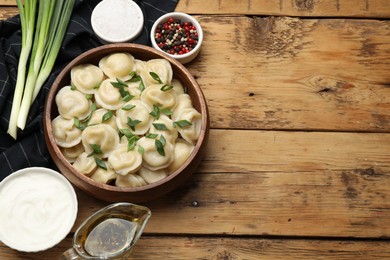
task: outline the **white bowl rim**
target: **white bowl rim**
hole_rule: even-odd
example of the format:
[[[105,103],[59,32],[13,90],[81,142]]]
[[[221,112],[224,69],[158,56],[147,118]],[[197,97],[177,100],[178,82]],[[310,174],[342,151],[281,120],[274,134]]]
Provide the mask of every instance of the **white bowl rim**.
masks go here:
[[[179,60],[187,58],[197,53],[198,50],[200,49],[203,42],[203,30],[199,22],[192,16],[186,13],[180,12],[171,12],[163,15],[156,20],[153,25],[150,34],[151,42],[154,48],[165,53],[171,57]],[[198,42],[194,49],[187,53],[178,55],[174,55],[164,52],[157,44],[154,37],[154,33],[158,24],[159,24],[164,20],[171,17],[175,17],[177,18],[181,17],[191,22],[196,27],[198,34]]]
[[[25,252],[37,252],[46,250],[56,245],[62,241],[69,233],[74,225],[77,217],[78,211],[78,202],[76,193],[74,188],[67,178],[57,171],[49,168],[41,167],[28,167],[16,171],[12,173],[3,179],[0,183],[0,190],[10,181],[11,181],[19,176],[27,174],[33,174],[37,172],[41,172],[49,174],[53,177],[59,180],[69,191],[72,200],[73,214],[69,218],[69,226],[63,229],[64,234],[58,235],[56,239],[51,240],[51,243],[43,244],[46,246],[37,247],[33,249],[31,248],[28,249],[18,245],[18,244],[13,241],[10,241],[6,238],[2,237],[0,232],[0,241],[9,247],[15,250]]]

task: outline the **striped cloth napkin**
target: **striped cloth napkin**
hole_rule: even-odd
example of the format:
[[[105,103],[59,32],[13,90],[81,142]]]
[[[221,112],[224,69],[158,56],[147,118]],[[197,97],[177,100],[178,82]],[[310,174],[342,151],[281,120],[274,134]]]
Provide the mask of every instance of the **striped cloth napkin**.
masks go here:
[[[40,93],[30,109],[29,115],[26,127],[23,131],[18,132],[18,138],[16,141],[7,134],[8,124],[12,104],[14,88],[16,80],[18,61],[21,49],[21,33],[19,15],[0,22],[0,181],[13,172],[20,169],[28,167],[48,167],[57,170],[49,154],[44,140],[43,129],[43,113],[45,100],[51,85],[64,66],[80,54],[101,44],[93,32],[90,22],[91,13],[93,9],[100,1],[94,0],[78,0],[75,5],[73,14],[61,49],[51,75],[43,87]],[[150,46],[149,32],[155,20],[165,13],[174,11],[179,0],[139,0],[135,1],[142,9],[144,16],[144,26],[141,35],[133,42]]]

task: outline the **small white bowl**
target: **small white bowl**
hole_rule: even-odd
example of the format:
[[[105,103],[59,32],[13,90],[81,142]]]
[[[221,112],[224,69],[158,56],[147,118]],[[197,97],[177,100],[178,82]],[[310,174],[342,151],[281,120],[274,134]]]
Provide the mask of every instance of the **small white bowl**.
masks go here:
[[[91,24],[93,30],[103,44],[113,43],[130,42],[134,40],[139,35],[142,30],[144,22],[144,19],[142,11],[138,5],[132,0],[105,0],[97,4],[92,13],[91,18]]]
[[[6,177],[0,184],[0,240],[9,247],[19,251],[28,252],[36,252],[45,250],[54,246],[63,240],[70,231],[73,226],[77,216],[78,206],[77,198],[73,187],[65,177],[56,171],[47,168],[39,167],[32,167],[17,171]]]
[[[153,25],[151,31],[150,35],[152,46],[156,49],[165,53],[171,57],[177,60],[183,64],[187,63],[193,60],[199,54],[203,40],[203,31],[201,26],[197,20],[193,17],[185,13],[179,12],[172,12],[164,15],[157,19]],[[158,25],[166,22],[169,18],[178,19],[184,22],[191,22],[195,27],[197,31],[198,35],[198,42],[194,49],[193,49],[187,53],[183,54],[171,54],[166,52],[159,47],[155,39],[156,30]]]

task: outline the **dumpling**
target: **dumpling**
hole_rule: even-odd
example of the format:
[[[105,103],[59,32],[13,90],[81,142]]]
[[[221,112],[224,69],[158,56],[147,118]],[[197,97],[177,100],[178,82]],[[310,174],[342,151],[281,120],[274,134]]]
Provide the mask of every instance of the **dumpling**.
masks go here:
[[[81,130],[77,128],[74,124],[74,119],[66,119],[61,116],[57,116],[52,122],[52,126],[53,134],[55,141],[58,146],[66,148],[73,147],[80,143],[82,138],[81,139],[82,132]]]
[[[175,142],[178,137],[178,130],[173,125],[173,121],[168,117],[164,115],[160,115],[159,119],[158,120],[154,120],[150,128],[149,133],[154,134],[163,135],[166,140],[167,141],[172,143],[176,143]],[[155,127],[162,126],[163,124],[166,128],[166,130],[160,130]]]
[[[103,158],[107,158],[110,153],[118,146],[119,142],[119,136],[115,129],[108,125],[104,124],[100,124],[96,125],[86,127],[81,135],[82,142],[86,153],[90,154],[94,151],[91,145],[94,145],[100,148],[102,154],[96,154]]]
[[[84,152],[76,159],[77,160],[73,163],[73,167],[77,170],[76,171],[82,174],[88,175],[92,173],[95,169],[97,166],[97,165],[93,156],[88,156],[88,154]]]
[[[148,105],[148,106],[151,110],[155,104],[161,108],[166,108],[172,110],[175,108],[176,104],[176,95],[173,89],[167,90],[165,91],[161,90],[163,84],[158,84],[147,87],[142,93],[141,96],[141,100]]]
[[[137,75],[140,75],[146,66],[146,61],[141,60],[137,59],[135,59],[134,62],[135,67],[135,71]]]
[[[73,90],[70,86],[66,86],[61,88],[57,94],[55,99],[58,110],[60,115],[64,118],[68,119],[72,119],[76,117],[81,120],[86,118],[90,114],[91,110],[91,101],[87,99],[85,95],[77,90]]]
[[[164,84],[169,84],[172,80],[173,73],[171,65],[168,60],[162,59],[151,59],[146,62],[146,65],[142,71],[140,75],[142,79],[145,86],[146,87],[157,84],[161,83]],[[159,78],[161,82],[158,81],[153,78],[150,74],[151,72],[156,73]]]
[[[139,82],[126,82],[127,86],[128,84],[128,89],[127,89],[130,95],[134,96],[133,97],[132,99],[140,100],[138,99],[140,99],[141,91],[139,87]]]
[[[105,169],[98,167],[93,173],[90,177],[95,181],[99,183],[107,184],[113,180],[115,180],[118,176],[108,163],[106,163],[106,165],[107,169]]]
[[[137,187],[147,185],[147,184],[143,178],[137,174],[131,173],[130,174],[124,175],[118,175],[118,177],[116,179],[115,185],[119,187]]]
[[[185,94],[185,90],[181,82],[177,79],[172,79],[171,84],[173,87],[173,88],[177,95]]]
[[[130,77],[131,72],[135,70],[135,63],[134,58],[131,54],[123,52],[124,53],[120,52],[121,53],[114,53],[104,57],[99,61],[99,66],[100,68],[109,78],[114,79],[118,78],[124,81],[125,81],[131,78]]]
[[[68,162],[69,162],[73,163],[80,154],[84,152],[84,148],[81,142],[81,138],[80,139],[80,143],[72,147],[66,148],[60,147],[60,149],[62,153]],[[81,135],[79,136],[81,137]]]
[[[85,94],[94,94],[97,90],[97,89],[103,80],[104,76],[103,71],[98,67],[92,64],[83,64],[76,66],[71,69],[71,83],[81,92]]]
[[[168,173],[170,174],[177,170],[180,166],[182,166],[187,159],[188,159],[194,148],[194,145],[189,143],[184,140],[180,138],[176,141],[175,145],[174,158],[174,159],[172,163],[168,166]]]
[[[155,170],[157,171],[151,171],[151,170],[144,167],[141,167],[138,173],[145,181],[146,183],[150,184],[158,181],[164,179],[167,175],[165,169]]]
[[[177,121],[185,120],[191,123],[191,125],[185,126],[183,127],[177,126],[178,131],[182,138],[186,140],[186,141],[190,143],[195,144],[198,139],[200,135],[201,129],[201,123],[202,119],[201,115],[196,109],[192,108],[187,108],[182,110],[174,122],[179,122]]]
[[[111,82],[115,82],[111,79],[105,79],[101,84],[98,90],[95,94],[94,97],[95,95],[96,104],[100,107],[104,108],[108,110],[114,110],[118,109],[125,103],[122,98],[121,94],[118,88],[114,87],[111,83]]]
[[[103,108],[100,108],[98,109],[92,113],[92,115],[89,121],[88,120],[88,125],[93,125],[103,123],[109,125],[116,130],[117,130],[116,119],[115,112],[111,112],[113,113],[111,117],[103,122],[103,118],[105,114],[109,112],[109,111]]]
[[[109,154],[108,159],[108,161],[117,174],[121,175],[125,175],[131,173],[135,173],[141,167],[142,161],[142,156],[138,151],[137,147],[136,147],[132,150],[128,151],[128,150],[126,146],[121,146]]]
[[[189,108],[193,108],[191,99],[189,95],[187,94],[180,94],[182,95],[178,95],[176,99],[176,106],[174,110],[173,109],[172,118],[174,120],[176,120],[178,116],[184,109]]]
[[[157,148],[156,143],[156,139],[146,138],[148,137],[143,137],[138,140],[137,144],[143,148],[143,166],[153,171],[165,168],[170,164],[171,164],[174,158],[174,145],[169,142],[167,142],[163,145],[164,155],[160,154]]]
[[[149,108],[140,100],[131,100],[125,104],[122,108],[116,111],[116,122],[119,129],[130,129],[133,134],[138,135],[142,135],[146,133],[149,129],[153,121],[153,117],[149,114],[150,112]]]

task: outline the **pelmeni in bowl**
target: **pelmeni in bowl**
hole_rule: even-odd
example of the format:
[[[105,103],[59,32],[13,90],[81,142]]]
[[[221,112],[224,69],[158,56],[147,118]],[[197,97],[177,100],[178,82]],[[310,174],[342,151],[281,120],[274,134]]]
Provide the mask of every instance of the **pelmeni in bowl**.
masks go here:
[[[46,105],[44,118],[45,138],[54,161],[68,179],[83,190],[100,199],[114,202],[119,201],[140,202],[150,200],[161,196],[176,188],[190,176],[199,164],[204,154],[208,138],[209,120],[207,105],[200,87],[185,67],[175,60],[150,47],[134,44],[114,44],[96,48],[79,56],[64,69],[56,80],[49,94]]]

